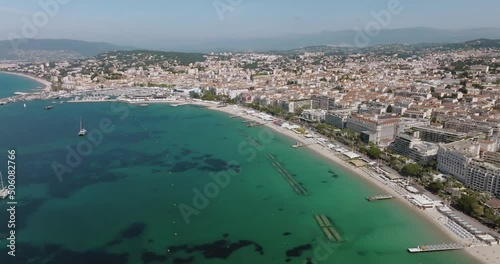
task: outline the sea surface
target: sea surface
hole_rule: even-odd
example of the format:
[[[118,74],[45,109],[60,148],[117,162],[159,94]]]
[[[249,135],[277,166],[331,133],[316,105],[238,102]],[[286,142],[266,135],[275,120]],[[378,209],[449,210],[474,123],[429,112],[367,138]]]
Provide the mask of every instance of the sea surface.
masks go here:
[[[34,91],[39,88],[42,88],[44,85],[37,82],[31,79],[17,76],[16,75],[8,74],[0,72],[0,99],[12,96],[14,96],[16,92],[29,92]]]
[[[0,263],[72,264],[77,263],[221,263],[273,264],[278,263],[307,263],[306,258],[314,258],[313,263],[378,263],[382,264],[459,263],[475,263],[462,252],[408,254],[407,248],[419,245],[451,242],[424,218],[396,201],[367,202],[365,198],[382,192],[360,179],[304,149],[292,149],[292,140],[261,127],[247,128],[241,119],[231,118],[226,114],[192,106],[173,107],[166,105],[134,106],[115,103],[73,103],[55,104],[51,111],[42,108],[52,102],[32,101],[25,108],[19,103],[0,106],[0,171],[6,176],[7,149],[16,149],[16,257],[8,256],[7,241],[7,201],[0,202]],[[329,243],[314,219],[315,214],[326,214],[344,241],[338,243]],[[298,196],[282,174],[289,174],[310,195]],[[78,137],[80,116],[89,134],[85,137]]]

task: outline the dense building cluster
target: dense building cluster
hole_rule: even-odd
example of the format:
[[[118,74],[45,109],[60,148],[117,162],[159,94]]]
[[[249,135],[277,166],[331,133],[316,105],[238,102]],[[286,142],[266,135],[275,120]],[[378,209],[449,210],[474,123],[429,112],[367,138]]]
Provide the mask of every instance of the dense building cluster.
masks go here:
[[[372,143],[382,148],[388,148],[422,165],[427,165],[434,161],[441,172],[452,175],[472,189],[500,195],[500,165],[498,152],[500,141],[500,50],[493,48],[464,48],[453,50],[425,50],[411,56],[401,56],[397,51],[386,53],[370,52],[342,54],[331,52],[298,52],[278,54],[262,53],[222,53],[182,55],[158,52],[136,51],[106,53],[93,58],[67,61],[41,63],[0,63],[0,69],[22,72],[50,80],[55,88],[69,90],[91,90],[114,87],[155,87],[174,88],[178,91],[195,91],[209,92],[242,103],[249,103],[274,108],[284,112],[298,114],[306,121],[327,123],[341,130],[346,129],[356,132],[364,143]]]

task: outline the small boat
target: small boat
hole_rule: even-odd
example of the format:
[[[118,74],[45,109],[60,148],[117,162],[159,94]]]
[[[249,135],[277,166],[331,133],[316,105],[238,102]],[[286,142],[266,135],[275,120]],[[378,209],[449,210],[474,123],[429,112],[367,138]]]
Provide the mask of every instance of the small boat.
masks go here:
[[[0,173],[0,180],[1,184],[0,191],[0,197],[1,199],[5,199],[9,194],[9,190],[5,187],[4,188],[3,179],[1,172]]]
[[[24,108],[28,107],[26,106],[28,105],[24,104]]]
[[[83,128],[83,121],[81,117],[80,122],[80,130],[78,134],[78,136],[85,136],[87,134],[87,130]]]
[[[48,110],[54,109],[53,108],[53,106],[49,105],[50,106],[47,106],[43,109]]]
[[[188,103],[176,103],[178,104],[173,104],[170,106],[175,107],[181,106],[188,105]]]

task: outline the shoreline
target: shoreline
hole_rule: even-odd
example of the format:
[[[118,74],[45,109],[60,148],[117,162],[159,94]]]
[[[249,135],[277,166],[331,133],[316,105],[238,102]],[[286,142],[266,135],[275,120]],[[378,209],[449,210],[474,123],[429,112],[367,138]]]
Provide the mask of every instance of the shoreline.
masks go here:
[[[327,162],[340,167],[351,174],[353,174],[361,180],[375,188],[395,197],[398,203],[421,216],[426,221],[434,226],[445,238],[450,240],[455,243],[463,243],[465,242],[443,224],[446,223],[440,220],[441,214],[435,209],[420,210],[404,197],[389,186],[375,179],[362,169],[351,166],[337,156],[329,150],[318,144],[313,144],[305,147],[310,151],[322,158]],[[244,119],[261,123],[264,123],[264,127],[268,128],[277,133],[296,141],[304,143],[305,138],[289,130],[277,126],[269,122],[265,122],[255,116],[249,115],[238,115],[246,108],[230,106],[220,108],[213,104],[205,102],[192,102],[193,105],[205,106],[209,110],[219,111],[231,115],[237,115]],[[471,258],[484,264],[489,264],[500,263],[496,258],[495,249],[500,252],[500,246],[485,246],[483,247],[471,247],[461,251]]]
[[[396,197],[396,202],[421,216],[429,222],[442,234],[443,238],[447,238],[453,242],[467,244],[461,239],[444,225],[445,224],[440,218],[444,217],[435,209],[418,210],[418,208],[392,188],[386,182],[382,182],[369,175],[370,174],[362,169],[353,167],[338,157],[331,151],[316,143],[306,147],[308,151],[327,162],[339,167],[348,172],[364,182],[381,191]],[[236,115],[240,118],[261,123],[266,127],[277,133],[290,139],[304,143],[306,138],[287,129],[279,127],[268,121],[266,122],[257,117],[247,114],[240,114],[245,110],[253,110],[248,108],[231,105],[224,107],[218,107],[218,102],[212,102],[199,100],[185,101],[180,100],[178,101],[159,101],[155,102],[151,101],[131,102],[122,101],[122,103],[129,104],[165,104],[175,106],[175,104],[200,106],[208,110],[212,110],[228,114],[228,117]],[[477,263],[490,264],[500,263],[497,252],[500,252],[500,246],[482,246],[478,247],[470,247],[463,250],[462,252],[469,257],[477,261]],[[9,73],[29,78],[35,80],[35,77],[19,74]],[[75,101],[84,103],[89,101]],[[419,246],[416,244],[410,247]]]
[[[45,91],[51,91],[52,89],[52,83],[51,83],[48,81],[35,76],[30,75],[23,73],[14,72],[0,71],[0,73],[8,74],[26,78],[30,79],[39,83],[43,86],[38,89]]]

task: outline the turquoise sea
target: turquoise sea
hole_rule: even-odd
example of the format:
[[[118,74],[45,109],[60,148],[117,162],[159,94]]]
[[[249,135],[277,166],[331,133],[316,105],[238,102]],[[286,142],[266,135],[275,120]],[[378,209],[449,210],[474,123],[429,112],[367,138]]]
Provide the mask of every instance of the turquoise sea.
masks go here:
[[[12,96],[14,96],[16,92],[29,92],[34,91],[38,88],[44,87],[43,85],[31,79],[27,78],[21,77],[14,75],[0,72],[0,99]]]
[[[42,109],[51,102],[33,101],[25,109],[21,103],[0,106],[0,171],[6,176],[7,150],[14,147],[17,151],[16,214],[16,257],[9,256],[6,242],[8,217],[6,201],[0,202],[0,263],[209,263],[261,263],[309,263],[343,263],[347,264],[368,263],[394,264],[445,263],[475,263],[462,252],[408,254],[407,248],[423,244],[451,242],[421,216],[394,200],[371,203],[364,199],[381,191],[305,149],[292,149],[292,140],[259,127],[247,128],[241,119],[232,119],[225,114],[193,106],[172,107],[167,105],[132,106],[118,103],[74,104],[56,104],[51,111]],[[343,239],[340,243],[329,243],[314,219],[315,214],[326,214]],[[310,195],[298,196],[281,174],[287,172]],[[85,137],[78,137],[80,115],[89,134]]]

